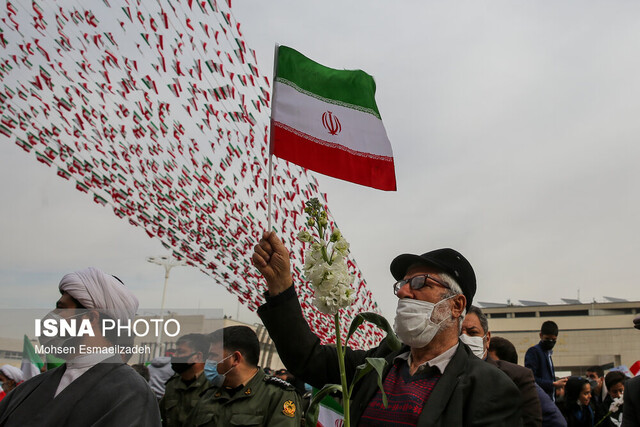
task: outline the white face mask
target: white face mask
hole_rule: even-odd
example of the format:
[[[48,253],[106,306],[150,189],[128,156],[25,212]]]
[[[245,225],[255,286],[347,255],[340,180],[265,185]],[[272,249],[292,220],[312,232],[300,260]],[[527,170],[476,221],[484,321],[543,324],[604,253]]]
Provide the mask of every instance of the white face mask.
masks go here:
[[[406,298],[400,299],[398,303],[394,325],[394,329],[400,340],[411,347],[416,348],[421,348],[429,344],[438,332],[445,321],[451,318],[451,310],[446,302],[450,297],[436,303]]]
[[[43,335],[39,336],[38,339],[41,345],[45,347],[53,347],[58,348],[67,347],[71,347],[73,343],[78,341],[77,337],[61,336],[61,328],[59,328],[57,334],[50,337]],[[54,319],[58,326],[63,318],[58,312],[58,309],[53,310],[43,317],[42,322],[43,322],[47,319]],[[68,320],[83,316],[87,310],[82,310],[82,312],[71,316],[66,316],[67,321]],[[54,355],[59,357],[64,358],[64,353],[60,354],[53,353]],[[64,310],[68,311],[71,309],[66,309]]]
[[[466,334],[460,334],[460,340],[469,347],[474,355],[483,360],[485,355],[484,340],[484,336],[470,336]]]

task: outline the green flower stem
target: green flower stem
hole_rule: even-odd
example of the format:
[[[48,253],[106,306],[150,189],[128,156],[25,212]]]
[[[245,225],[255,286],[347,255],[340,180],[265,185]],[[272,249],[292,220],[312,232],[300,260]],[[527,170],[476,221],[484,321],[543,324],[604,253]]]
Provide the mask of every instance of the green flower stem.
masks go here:
[[[350,427],[350,413],[349,409],[350,405],[350,393],[347,384],[344,356],[344,350],[341,339],[339,319],[339,315],[337,312],[334,316],[336,335],[336,345],[339,364],[343,399],[344,425],[346,427]]]
[[[594,427],[596,427],[603,423],[613,412],[611,411],[609,411],[606,415],[595,424]]]
[[[323,258],[327,264],[331,265],[332,264],[331,261],[328,257],[327,251],[326,250],[326,246],[323,246],[321,249],[321,250],[323,257]]]

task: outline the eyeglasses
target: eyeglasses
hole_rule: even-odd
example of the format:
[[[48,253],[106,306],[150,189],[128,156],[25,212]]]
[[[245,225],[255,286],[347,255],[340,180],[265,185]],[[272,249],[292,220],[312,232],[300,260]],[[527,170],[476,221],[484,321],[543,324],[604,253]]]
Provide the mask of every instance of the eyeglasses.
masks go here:
[[[443,287],[450,290],[450,287],[441,281],[436,279],[428,274],[416,276],[410,279],[405,280],[401,280],[395,283],[393,288],[396,295],[403,286],[409,282],[411,289],[416,290],[420,289],[427,285],[427,280],[430,280]]]

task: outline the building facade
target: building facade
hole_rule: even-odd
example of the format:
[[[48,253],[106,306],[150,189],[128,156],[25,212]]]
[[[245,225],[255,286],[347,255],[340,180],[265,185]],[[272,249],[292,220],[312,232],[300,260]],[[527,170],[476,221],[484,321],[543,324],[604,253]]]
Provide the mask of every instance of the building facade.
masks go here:
[[[622,365],[630,366],[640,358],[640,332],[633,328],[633,319],[640,311],[640,302],[577,303],[554,305],[545,304],[520,306],[511,305],[483,307],[483,312],[487,314],[492,335],[506,338],[515,345],[519,358],[518,363],[523,365],[526,350],[539,342],[539,333],[542,323],[547,320],[552,320],[557,323],[560,331],[556,345],[553,350],[553,358],[556,371],[570,372],[574,375],[583,375],[588,366],[599,365],[607,369]]]

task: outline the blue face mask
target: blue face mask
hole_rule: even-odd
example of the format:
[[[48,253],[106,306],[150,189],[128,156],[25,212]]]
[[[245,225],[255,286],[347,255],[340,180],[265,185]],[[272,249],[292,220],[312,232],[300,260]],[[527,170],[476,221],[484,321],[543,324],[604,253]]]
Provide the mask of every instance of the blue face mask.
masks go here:
[[[220,374],[217,369],[218,361],[207,359],[204,368],[204,372],[205,376],[210,383],[215,387],[221,387],[226,377],[226,373],[224,374]],[[220,361],[221,362],[227,359],[233,355],[228,356]],[[232,369],[232,367],[227,373]]]
[[[217,366],[218,362],[213,360],[206,360],[204,368],[204,372],[205,376],[210,383],[218,388],[222,384],[217,384],[221,376],[217,370]],[[222,381],[224,381],[224,377]]]

